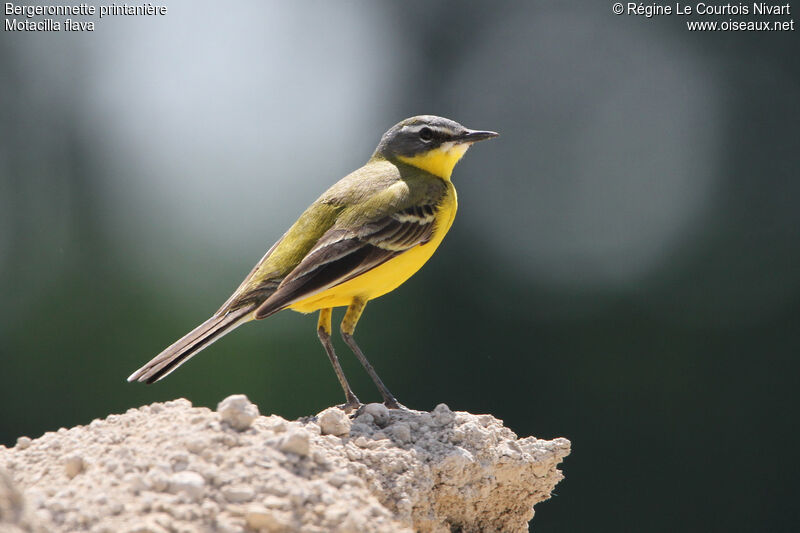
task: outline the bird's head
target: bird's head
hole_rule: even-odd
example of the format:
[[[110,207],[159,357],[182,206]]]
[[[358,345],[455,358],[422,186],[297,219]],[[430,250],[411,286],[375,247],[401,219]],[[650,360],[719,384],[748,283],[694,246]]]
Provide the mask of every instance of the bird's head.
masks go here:
[[[452,120],[432,115],[422,115],[405,119],[388,130],[382,137],[373,157],[379,157],[394,161],[400,161],[431,173],[444,179],[449,179],[455,165],[471,145],[475,142],[496,137],[498,132],[471,130]]]

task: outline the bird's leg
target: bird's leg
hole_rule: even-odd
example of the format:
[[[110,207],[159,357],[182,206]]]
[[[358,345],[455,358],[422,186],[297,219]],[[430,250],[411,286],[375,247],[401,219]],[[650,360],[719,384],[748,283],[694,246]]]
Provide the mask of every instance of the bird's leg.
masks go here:
[[[346,397],[346,402],[343,407],[345,411],[349,411],[359,408],[361,403],[352,391],[347,381],[338,359],[335,353],[331,340],[331,324],[332,308],[327,308],[320,311],[317,330],[319,338],[327,354]]]
[[[354,353],[361,363],[383,396],[384,404],[389,408],[399,409],[400,406],[395,398],[382,381],[357,344],[352,336],[357,323],[366,305],[366,300],[354,299],[347,309],[341,325],[341,333],[344,340]]]

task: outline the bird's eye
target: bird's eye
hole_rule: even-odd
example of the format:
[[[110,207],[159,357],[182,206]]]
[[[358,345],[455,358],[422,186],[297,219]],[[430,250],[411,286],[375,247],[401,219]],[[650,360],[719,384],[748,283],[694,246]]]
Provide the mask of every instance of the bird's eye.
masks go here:
[[[430,128],[426,127],[424,127],[420,129],[419,133],[419,137],[422,141],[427,142],[431,141],[433,138],[433,132]]]

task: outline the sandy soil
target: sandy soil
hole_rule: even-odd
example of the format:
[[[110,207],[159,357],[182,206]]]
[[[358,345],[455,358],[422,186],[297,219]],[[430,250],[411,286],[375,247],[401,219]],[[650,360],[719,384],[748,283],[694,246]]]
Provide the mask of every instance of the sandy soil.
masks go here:
[[[274,416],[259,416],[258,409],[241,394],[224,399],[215,411],[194,407],[186,400],[156,403],[73,428],[48,433],[35,440],[21,436],[13,449],[0,446],[0,533],[89,531],[96,533],[228,533],[296,531],[309,532],[373,532],[527,531],[534,504],[549,498],[552,488],[564,477],[556,467],[571,449],[567,439],[539,440],[532,437],[520,439],[493,416],[453,412],[444,403],[431,412],[386,409],[382,404],[368,404],[352,419],[336,408],[293,422]]]

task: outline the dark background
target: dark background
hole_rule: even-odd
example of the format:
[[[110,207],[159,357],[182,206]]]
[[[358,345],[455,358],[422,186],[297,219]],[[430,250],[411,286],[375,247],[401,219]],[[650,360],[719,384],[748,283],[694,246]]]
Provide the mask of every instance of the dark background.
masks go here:
[[[683,17],[614,16],[609,2],[468,3],[452,2],[170,2],[167,17],[118,17],[99,20],[94,34],[0,32],[0,358],[0,443],[12,446],[19,435],[36,436],[144,404],[179,397],[211,407],[230,393],[246,393],[264,412],[298,418],[342,401],[341,392],[315,334],[316,317],[286,313],[241,328],[154,387],[125,383],[127,375],[213,312],[301,211],[329,185],[364,162],[387,127],[410,115],[442,114],[473,128],[499,130],[500,138],[473,148],[453,173],[461,210],[437,255],[408,284],[369,305],[356,336],[391,390],[410,408],[431,409],[441,401],[458,410],[494,414],[520,435],[569,438],[574,444],[554,499],[537,506],[534,531],[797,531],[798,382],[800,345],[799,70],[797,33],[688,32]],[[344,368],[362,401],[378,401],[377,391],[338,338]]]

